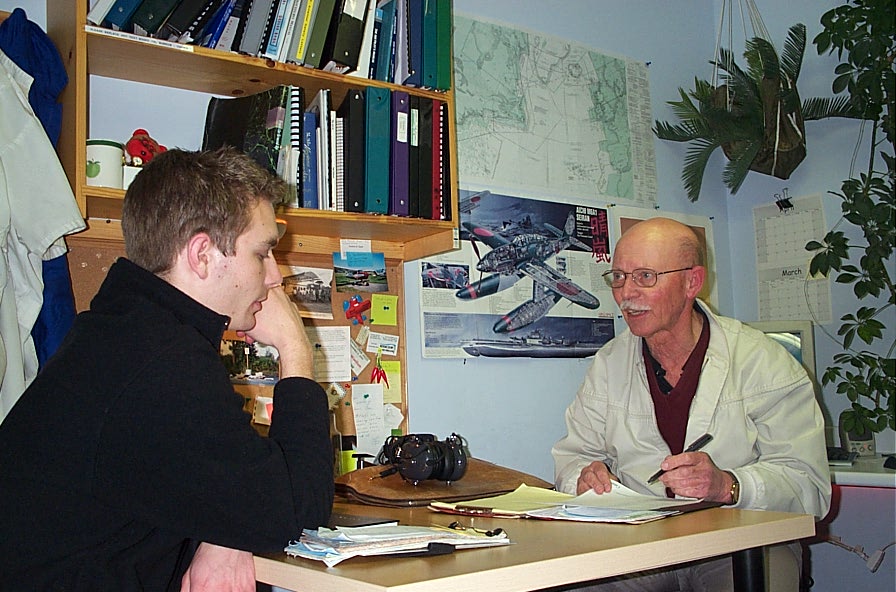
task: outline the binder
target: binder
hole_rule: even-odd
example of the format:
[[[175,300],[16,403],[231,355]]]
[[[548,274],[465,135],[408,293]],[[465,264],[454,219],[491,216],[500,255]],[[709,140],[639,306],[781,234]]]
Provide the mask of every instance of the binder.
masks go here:
[[[239,52],[247,55],[256,56],[258,55],[263,38],[268,17],[275,0],[252,0],[242,37],[238,50]]]
[[[437,84],[438,54],[437,9],[436,0],[422,0],[423,4],[422,29],[421,74],[421,86],[430,89],[436,88]]]
[[[389,88],[367,87],[365,99],[366,114],[365,157],[365,212],[385,214],[388,210],[390,160],[390,149],[391,105]]]
[[[419,200],[420,152],[419,119],[420,105],[424,98],[416,95],[410,95],[408,150],[408,171],[409,175],[408,194],[408,216],[413,217],[419,217]]]
[[[284,30],[278,53],[277,61],[285,63],[289,61],[293,60],[297,46],[305,11],[309,0],[294,0],[292,6],[285,21]]]
[[[88,24],[99,26],[102,24],[106,16],[111,9],[115,2],[115,0],[98,0],[89,11],[87,17]]]
[[[229,98],[211,97],[207,110],[202,148],[206,150],[216,149],[226,144],[242,150],[248,154],[263,167],[276,174],[279,160],[280,147],[290,87],[281,85],[257,94],[240,97]]]
[[[301,207],[303,193],[303,169],[302,152],[304,137],[304,129],[303,131],[305,108],[304,90],[301,86],[291,85],[289,95],[288,138],[284,148],[288,155],[283,177],[290,187],[291,207]]]
[[[453,214],[451,207],[450,193],[452,172],[450,168],[449,107],[448,103],[440,100],[438,112],[434,110],[434,117],[438,116],[438,124],[440,142],[439,146],[440,180],[440,194],[439,220],[451,221]]]
[[[344,131],[343,160],[344,180],[344,211],[353,212],[364,212],[365,162],[365,93],[359,89],[349,89],[337,112],[338,116],[342,118]]]
[[[201,33],[201,37],[198,44],[203,47],[213,48],[218,42],[223,32],[235,4],[237,0],[226,0],[215,13]]]
[[[331,92],[327,89],[320,89],[306,109],[316,115],[318,132],[317,139],[318,203],[320,209],[330,210],[330,114],[329,98]]]
[[[236,0],[228,17],[223,30],[217,42],[213,47],[220,50],[227,51],[235,51],[238,46],[238,39],[240,35],[241,27],[245,22],[248,6],[251,0]]]
[[[319,209],[318,184],[318,142],[317,137],[319,132],[316,112],[305,111],[303,118],[302,172],[302,190],[301,207],[313,209]]]
[[[349,72],[350,76],[368,79],[371,78],[371,60],[374,53],[373,45],[375,36],[375,30],[377,26],[376,17],[376,0],[367,0],[367,6],[363,23],[363,30],[357,65],[354,71]]]
[[[432,106],[432,142],[431,165],[431,184],[429,193],[430,197],[430,219],[435,220],[441,220],[443,175],[442,154],[443,150],[441,116],[441,101],[437,99],[433,99]]]
[[[382,22],[378,40],[374,79],[388,82],[392,80],[391,74],[393,55],[393,48],[395,33],[396,0],[388,0],[381,6],[382,14]]]
[[[317,12],[314,16],[311,26],[303,64],[312,68],[319,68],[321,64],[323,50],[335,8],[336,0],[317,0],[318,4]]]
[[[408,0],[395,0],[396,4],[395,27],[395,38],[393,48],[393,54],[392,77],[390,81],[400,84],[410,76],[409,65],[409,53]]]
[[[107,14],[103,24],[108,28],[124,31],[128,31],[130,29],[132,17],[142,0],[116,0]]]
[[[276,20],[276,16],[281,6],[286,0],[274,0],[266,17],[260,45],[255,55],[260,56],[266,52],[267,48],[274,26]]]
[[[328,71],[339,73],[345,73],[356,70],[358,66],[361,47],[364,35],[364,24],[369,0],[340,0],[334,13],[322,55],[322,69]]]
[[[345,180],[344,135],[344,122],[343,118],[338,116],[335,111],[332,112],[333,132],[333,170],[333,193],[335,196],[333,203],[333,210],[342,212],[345,211]]]
[[[292,36],[284,61],[290,63],[302,64],[307,43],[310,26],[317,4],[316,0],[302,0],[300,8],[298,12],[294,30]]]
[[[408,51],[407,58],[408,62],[407,71],[407,77],[401,83],[408,86],[420,87],[422,83],[423,53],[423,36],[424,0],[405,0],[407,4],[407,39]]]
[[[391,94],[390,179],[390,197],[388,213],[393,215],[404,216],[409,216],[409,145],[408,141],[409,127],[410,97],[407,91],[395,90]]]
[[[288,20],[291,17],[295,3],[300,0],[279,0],[276,10],[272,13],[272,17],[264,51],[262,52],[261,56],[274,60],[278,60],[280,48],[283,42],[283,38]]]
[[[182,0],[176,6],[154,35],[157,38],[173,41],[178,40],[189,28],[202,12],[210,0]]]
[[[452,0],[435,0],[436,4],[436,77],[435,88],[441,90],[450,90],[453,71],[451,54],[452,42]]]
[[[209,0],[205,5],[199,14],[188,27],[184,33],[176,40],[181,43],[193,43],[200,39],[204,30],[208,24],[223,5],[226,0]]]
[[[161,26],[169,15],[178,4],[178,0],[144,0],[133,14],[132,21],[135,33],[143,35],[153,35]]]
[[[416,192],[417,197],[416,201],[417,211],[411,214],[426,219],[432,219],[432,182],[433,171],[432,167],[433,155],[433,99],[420,97],[419,102],[418,129],[419,143],[417,165],[417,187],[411,187],[411,191]],[[416,202],[412,198],[412,205]]]
[[[373,1],[371,4],[374,5],[373,14],[373,29],[370,47],[370,53],[367,71],[365,77],[371,80],[375,80],[377,58],[377,54],[379,47],[379,40],[382,28],[382,20],[383,12],[381,8],[375,5]]]

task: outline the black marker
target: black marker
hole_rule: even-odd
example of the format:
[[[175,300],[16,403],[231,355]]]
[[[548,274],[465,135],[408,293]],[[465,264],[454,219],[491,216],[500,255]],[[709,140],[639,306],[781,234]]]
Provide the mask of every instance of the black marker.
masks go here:
[[[695,452],[701,449],[714,438],[709,434],[704,434],[690,445],[683,451],[684,453]],[[648,479],[647,483],[651,484],[658,480],[665,472],[663,469],[661,469],[655,473]]]

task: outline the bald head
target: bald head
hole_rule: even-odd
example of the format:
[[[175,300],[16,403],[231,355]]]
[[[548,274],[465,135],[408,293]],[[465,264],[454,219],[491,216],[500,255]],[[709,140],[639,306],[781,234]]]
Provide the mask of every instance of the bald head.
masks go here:
[[[700,240],[694,231],[686,225],[668,218],[657,217],[642,221],[629,228],[617,242],[614,252],[614,259],[636,245],[640,247],[648,247],[658,252],[662,252],[675,259],[685,266],[705,266],[705,253]]]

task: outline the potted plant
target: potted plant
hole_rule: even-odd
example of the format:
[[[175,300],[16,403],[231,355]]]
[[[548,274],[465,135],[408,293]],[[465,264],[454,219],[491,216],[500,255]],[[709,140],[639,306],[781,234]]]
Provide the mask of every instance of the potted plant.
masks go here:
[[[656,121],[654,132],[660,139],[691,143],[684,160],[682,178],[689,200],[698,200],[707,163],[716,148],[721,148],[729,160],[723,171],[723,181],[732,194],[736,193],[750,170],[787,179],[806,154],[804,121],[837,116],[852,117],[846,98],[814,98],[801,103],[796,84],[799,76],[806,43],[806,28],[802,23],[790,27],[780,59],[772,43],[762,37],[747,40],[744,55],[748,68],[744,70],[737,64],[729,50],[720,48],[718,61],[710,62],[721,70],[721,84],[717,86],[696,77],[693,91],[678,90],[682,100],[667,102],[681,121],[677,125]]]
[[[842,220],[820,241],[810,241],[805,248],[814,253],[809,273],[826,275],[836,270],[838,283],[851,284],[857,300],[855,311],[842,316],[838,336],[842,351],[833,357],[834,364],[822,374],[822,384],[836,384],[837,392],[848,397],[852,406],[840,415],[840,430],[860,435],[896,428],[896,340],[884,342],[883,314],[896,306],[893,272],[896,214],[894,154],[894,118],[896,114],[896,77],[893,70],[896,53],[896,24],[892,0],[852,0],[825,13],[821,18],[823,29],[813,41],[819,54],[836,52],[841,63],[834,69],[833,92],[847,97],[854,113],[871,123],[869,159],[857,175],[843,181],[839,192],[830,192],[841,200]],[[874,352],[859,348],[878,342]],[[839,229],[850,224],[849,232]]]

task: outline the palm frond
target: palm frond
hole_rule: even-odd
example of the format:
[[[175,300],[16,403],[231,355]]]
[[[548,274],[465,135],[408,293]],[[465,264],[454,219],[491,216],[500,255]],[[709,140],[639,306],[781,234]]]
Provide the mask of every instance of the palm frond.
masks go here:
[[[757,83],[763,78],[775,79],[779,78],[781,74],[780,63],[774,46],[768,41],[762,38],[754,37],[746,42],[746,49],[744,56],[748,64],[750,77],[753,81]]]
[[[661,122],[657,120],[653,130],[656,136],[661,139],[679,142],[684,142],[691,141],[704,135],[699,131],[689,122],[684,122],[679,125],[673,125],[666,122]]]
[[[836,117],[856,119],[861,119],[861,113],[852,105],[849,96],[841,95],[833,98],[827,98],[813,97],[802,102],[802,113],[804,120],[808,121]]]
[[[801,23],[797,23],[788,29],[788,34],[785,40],[783,51],[780,57],[781,69],[790,79],[795,86],[799,77],[806,44],[806,29],[805,25]]]
[[[671,108],[674,114],[680,119],[686,121],[690,121],[701,117],[701,109],[693,103],[687,91],[679,87],[679,92],[681,99],[680,101],[668,101],[667,103]]]
[[[728,162],[724,168],[722,178],[725,185],[731,190],[732,194],[736,194],[749,172],[752,163],[762,146],[762,138],[739,144],[739,149],[730,155]]]
[[[720,147],[720,143],[704,138],[695,141],[691,146],[685,156],[682,172],[682,180],[688,197],[691,202],[695,202],[698,200],[702,185],[702,181],[707,163],[710,157],[715,150]]]

